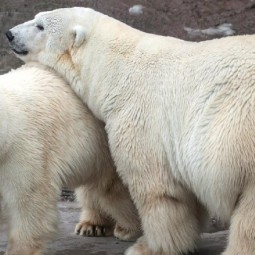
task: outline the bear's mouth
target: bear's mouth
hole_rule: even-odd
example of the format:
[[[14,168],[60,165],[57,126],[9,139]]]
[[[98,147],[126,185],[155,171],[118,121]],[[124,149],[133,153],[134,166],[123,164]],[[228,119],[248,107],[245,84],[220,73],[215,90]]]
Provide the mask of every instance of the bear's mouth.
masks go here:
[[[18,50],[14,48],[12,48],[12,50],[15,54],[22,55],[27,55],[28,53],[28,51],[26,50]]]

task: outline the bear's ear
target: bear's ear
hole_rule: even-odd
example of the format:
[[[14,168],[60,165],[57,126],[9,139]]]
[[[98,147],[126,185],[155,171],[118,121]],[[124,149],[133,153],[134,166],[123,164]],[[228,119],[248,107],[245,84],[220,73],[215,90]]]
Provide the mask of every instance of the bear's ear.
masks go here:
[[[83,27],[79,25],[78,25],[74,27],[73,27],[72,31],[74,36],[74,45],[75,47],[79,47],[84,41],[86,37],[86,33],[84,27]]]

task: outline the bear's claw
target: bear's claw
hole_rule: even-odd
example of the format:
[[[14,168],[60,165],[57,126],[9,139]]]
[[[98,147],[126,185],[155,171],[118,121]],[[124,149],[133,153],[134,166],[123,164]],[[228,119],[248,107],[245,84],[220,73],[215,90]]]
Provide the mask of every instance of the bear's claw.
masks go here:
[[[75,234],[82,236],[94,237],[109,236],[113,235],[113,231],[111,227],[109,226],[99,225],[93,224],[89,222],[82,222],[77,224],[75,230]]]

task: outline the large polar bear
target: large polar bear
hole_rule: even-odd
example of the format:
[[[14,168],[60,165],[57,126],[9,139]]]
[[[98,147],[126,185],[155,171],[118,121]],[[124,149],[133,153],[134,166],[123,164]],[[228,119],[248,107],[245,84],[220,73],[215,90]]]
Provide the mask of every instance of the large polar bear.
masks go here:
[[[134,207],[126,189],[118,177],[111,159],[103,124],[96,120],[66,83],[53,72],[35,64],[29,66],[25,66],[1,76],[0,77],[0,195],[2,204],[9,223],[9,240],[6,255],[41,255],[45,242],[56,229],[57,217],[57,202],[62,185],[67,185],[74,188],[82,185],[78,190],[78,197],[82,206],[81,222],[77,225],[77,229],[81,234],[98,236],[104,235],[103,231],[110,231],[111,218],[117,222],[115,229],[115,235],[123,239],[139,234],[139,221]]]
[[[37,61],[52,67],[69,81],[73,89],[88,105],[97,118],[105,122],[111,150],[118,172],[128,187],[141,217],[144,234],[125,254],[132,255],[178,255],[194,249],[199,235],[203,207],[223,220],[231,222],[229,242],[224,255],[255,255],[255,57],[255,36],[239,36],[197,43],[188,42],[172,38],[143,33],[107,16],[90,9],[77,7],[69,9],[60,9],[36,15],[35,19],[19,25],[6,33],[15,54],[26,62]]]

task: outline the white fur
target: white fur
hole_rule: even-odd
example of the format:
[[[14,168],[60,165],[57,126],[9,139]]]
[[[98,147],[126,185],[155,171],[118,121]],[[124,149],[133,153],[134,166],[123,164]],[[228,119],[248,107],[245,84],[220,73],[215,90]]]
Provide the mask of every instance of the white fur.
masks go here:
[[[81,46],[84,41],[86,37],[86,33],[85,29],[81,26],[76,26],[73,28],[74,38],[75,36],[74,42],[74,46],[78,48],[79,47]]]
[[[110,233],[112,222],[117,222],[116,230],[121,225],[131,238],[139,234],[139,221],[127,190],[122,184],[116,173],[109,151],[103,124],[94,118],[88,110],[65,82],[57,76],[54,72],[34,64],[30,66],[25,66],[1,76],[0,77],[0,196],[5,209],[9,224],[9,241],[6,255],[36,255],[42,254],[45,242],[56,231],[57,217],[57,202],[62,185],[74,188],[79,187],[77,191],[79,201],[82,207],[81,221],[78,225],[77,230],[81,234],[98,236]],[[127,239],[125,232],[122,239]]]
[[[153,254],[176,255],[194,249],[198,238],[203,207],[226,222],[231,219],[231,231],[229,243],[224,255],[250,255],[254,253],[255,192],[255,110],[255,67],[255,36],[239,36],[197,43],[188,42],[172,38],[143,33],[107,16],[86,8],[74,8],[57,10],[36,16],[32,22],[42,22],[46,27],[42,35],[38,30],[31,38],[22,32],[26,29],[34,29],[29,25],[19,25],[11,30],[15,38],[11,47],[21,47],[19,40],[29,53],[19,57],[25,61],[35,60],[52,67],[66,78],[75,92],[79,95],[97,117],[105,122],[112,155],[117,166],[117,171],[128,186],[142,219],[144,235],[139,242],[127,251],[128,255],[144,255]],[[77,25],[82,25],[87,33],[85,41],[78,49],[74,47],[70,30]],[[49,33],[56,17],[61,21],[57,23],[60,33],[56,34]],[[38,53],[33,54],[33,46],[39,44],[41,48]],[[36,40],[40,35],[46,41],[41,43]]]

